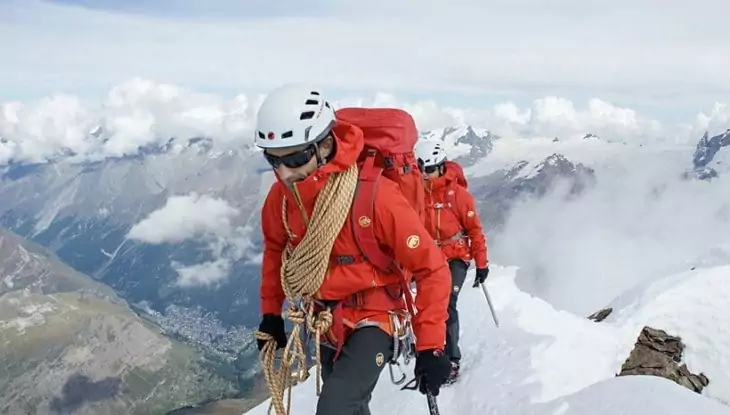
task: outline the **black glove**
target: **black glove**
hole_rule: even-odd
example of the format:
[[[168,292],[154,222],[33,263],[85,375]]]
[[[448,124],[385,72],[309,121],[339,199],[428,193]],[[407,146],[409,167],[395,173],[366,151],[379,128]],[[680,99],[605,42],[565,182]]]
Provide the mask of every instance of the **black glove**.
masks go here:
[[[264,314],[258,330],[264,333],[271,335],[275,340],[277,344],[277,350],[286,347],[287,339],[283,318],[279,315],[269,314]],[[260,352],[266,343],[264,340],[257,339],[257,345]]]
[[[479,285],[484,283],[487,279],[489,274],[489,270],[488,266],[482,269],[478,269],[477,268],[474,282],[473,287],[478,287]]]
[[[440,350],[426,350],[418,353],[416,359],[414,374],[418,382],[419,391],[425,395],[428,390],[434,396],[438,396],[440,388],[448,379],[451,369],[450,359]]]

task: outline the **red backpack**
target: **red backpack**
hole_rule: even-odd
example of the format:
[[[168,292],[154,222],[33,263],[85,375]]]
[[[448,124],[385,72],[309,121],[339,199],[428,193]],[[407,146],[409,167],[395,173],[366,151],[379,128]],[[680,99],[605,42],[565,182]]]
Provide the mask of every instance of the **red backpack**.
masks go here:
[[[384,178],[398,184],[402,193],[424,222],[425,216],[425,190],[414,152],[414,148],[418,138],[418,131],[414,120],[410,114],[403,110],[392,108],[372,108],[350,107],[336,110],[336,118],[359,127],[364,133],[365,146],[358,161],[361,166],[358,185],[351,213],[351,223],[355,238],[363,257],[373,265],[384,272],[397,272],[402,273],[401,286],[410,314],[414,315],[413,300],[408,286],[409,280],[408,273],[399,266],[391,256],[381,250],[372,226],[368,226],[374,214],[374,197],[380,181]]]
[[[454,171],[456,175],[457,179],[456,185],[457,184],[466,188],[468,186],[466,178],[463,169],[461,165],[453,161],[450,160],[445,162],[445,166],[447,171]]]

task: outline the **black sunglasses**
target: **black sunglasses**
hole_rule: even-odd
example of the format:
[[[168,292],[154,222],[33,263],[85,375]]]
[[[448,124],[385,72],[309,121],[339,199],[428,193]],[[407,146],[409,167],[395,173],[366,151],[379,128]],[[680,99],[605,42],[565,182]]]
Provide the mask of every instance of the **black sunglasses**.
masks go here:
[[[419,158],[417,162],[418,164],[419,170],[423,173],[429,174],[433,174],[435,172],[440,168],[442,164],[425,167],[423,161]]]
[[[299,168],[309,163],[316,154],[316,145],[312,145],[298,152],[282,156],[275,156],[264,151],[264,156],[269,164],[275,169],[282,165],[282,164],[289,168]]]
[[[423,171],[427,174],[432,174],[438,170],[440,166],[441,165],[434,165],[436,166],[432,166],[424,167]]]

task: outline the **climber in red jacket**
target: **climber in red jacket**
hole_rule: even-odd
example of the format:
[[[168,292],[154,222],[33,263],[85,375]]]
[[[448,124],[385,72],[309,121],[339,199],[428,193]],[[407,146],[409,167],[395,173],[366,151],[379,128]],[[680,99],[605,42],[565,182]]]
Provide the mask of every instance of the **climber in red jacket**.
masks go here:
[[[257,335],[258,345],[264,356],[274,347],[288,349],[282,310],[285,300],[289,300],[288,318],[297,325],[304,325],[324,345],[318,358],[324,382],[316,411],[317,415],[344,415],[369,414],[368,403],[382,370],[393,355],[394,318],[406,310],[403,297],[395,294],[407,284],[403,276],[393,272],[382,272],[359,253],[365,241],[358,241],[349,221],[357,202],[351,203],[358,178],[358,159],[363,152],[365,142],[363,129],[338,118],[331,105],[316,88],[291,84],[280,87],[269,94],[257,114],[256,143],[273,169],[277,179],[267,194],[261,214],[264,248],[260,291],[262,320]],[[413,323],[416,353],[415,374],[421,379],[420,392],[436,394],[449,375],[449,362],[444,353],[446,312],[450,290],[448,269],[443,253],[436,248],[419,215],[409,204],[394,182],[383,179],[368,203],[373,215],[355,217],[358,226],[371,229],[377,246],[388,248],[394,259],[410,271],[418,286]],[[290,342],[297,342],[300,333],[291,332]],[[302,314],[299,299],[308,304]]]
[[[470,261],[474,260],[476,268],[475,287],[486,281],[489,273],[489,266],[486,240],[475,204],[475,200],[466,187],[466,181],[461,166],[454,162],[447,160],[447,155],[441,142],[431,140],[422,141],[416,145],[415,153],[426,182],[426,227],[447,258],[451,272],[452,288],[448,309],[447,332],[445,352],[450,357],[452,368],[448,383],[452,383],[458,378],[461,355],[459,344],[459,320],[457,306],[458,294],[465,280]]]

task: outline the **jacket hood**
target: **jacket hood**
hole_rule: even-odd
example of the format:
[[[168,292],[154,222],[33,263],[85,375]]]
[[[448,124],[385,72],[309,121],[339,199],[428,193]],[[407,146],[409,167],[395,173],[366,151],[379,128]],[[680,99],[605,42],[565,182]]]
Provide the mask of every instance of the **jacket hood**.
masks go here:
[[[323,173],[328,174],[344,171],[348,169],[356,163],[364,147],[364,135],[362,130],[356,126],[343,121],[338,121],[333,129],[333,134],[336,144],[336,153],[334,158],[328,163],[318,169]]]

